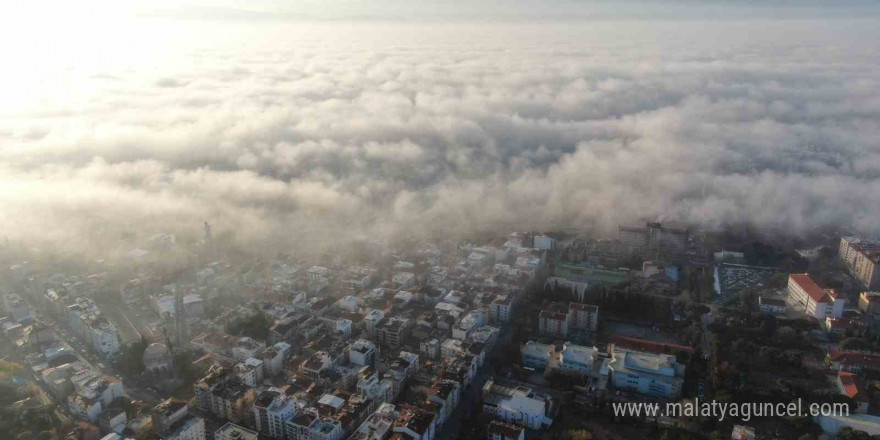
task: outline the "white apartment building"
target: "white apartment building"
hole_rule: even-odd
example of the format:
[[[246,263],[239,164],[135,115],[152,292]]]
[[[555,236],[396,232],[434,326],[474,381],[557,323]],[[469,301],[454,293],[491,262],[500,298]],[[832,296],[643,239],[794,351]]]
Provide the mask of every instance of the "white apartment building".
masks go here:
[[[359,366],[370,366],[375,364],[380,352],[379,348],[371,341],[363,339],[360,339],[353,342],[347,349],[348,355],[348,359],[350,363]]]
[[[392,428],[397,416],[394,405],[387,403],[382,403],[375,412],[366,419],[349,438],[349,440],[385,440],[390,437]]]
[[[357,391],[358,393],[381,403],[391,402],[394,398],[394,385],[391,380],[386,378],[381,380],[380,381],[377,375],[374,373],[360,380],[357,385]]]
[[[206,440],[205,422],[203,418],[190,415],[186,416],[170,426],[168,433],[161,437],[165,440]]]
[[[120,345],[118,336],[115,326],[103,317],[99,317],[89,324],[87,339],[95,350],[105,357],[116,355],[120,352]]]
[[[375,337],[378,330],[381,322],[384,318],[384,312],[378,309],[374,309],[369,311],[364,317],[363,320],[366,332],[371,337]]]
[[[492,323],[506,323],[510,322],[512,304],[512,300],[508,296],[501,297],[499,296],[493,300],[489,307],[490,307],[490,318]]]
[[[774,314],[778,314],[785,313],[786,309],[786,304],[784,300],[783,300],[761,296],[759,299],[759,308],[761,312]]]
[[[214,440],[258,440],[258,433],[238,425],[231,423],[227,423],[214,433]]]
[[[544,310],[540,312],[539,319],[539,333],[546,336],[567,338],[570,325],[570,314],[558,311]]]
[[[485,324],[486,314],[483,310],[473,310],[469,312],[453,327],[452,336],[457,339],[465,340],[474,329]]]
[[[675,398],[680,394],[685,372],[685,365],[676,362],[675,356],[642,352],[621,348],[611,344],[609,345],[612,357],[609,367],[612,382],[616,388],[632,390],[650,396],[666,398]]]
[[[826,317],[839,318],[843,315],[846,300],[843,296],[838,294],[832,289],[823,289],[807,274],[790,274],[788,284],[788,295],[790,299],[804,306],[806,314],[820,320],[824,320]]]
[[[285,434],[287,440],[341,440],[344,434],[344,430],[340,421],[330,417],[322,417],[315,411],[307,411],[299,414],[285,423]]]
[[[298,413],[299,408],[297,400],[291,396],[286,394],[284,390],[277,388],[270,388],[261,393],[255,400],[251,410],[253,416],[254,428],[259,432],[269,437],[277,439],[283,439],[285,434],[285,423],[292,418]]]
[[[289,356],[292,350],[291,345],[285,342],[279,342],[265,349],[262,357],[265,376],[270,377],[280,374],[284,366],[284,362]]]
[[[495,417],[507,423],[512,423],[532,429],[540,429],[545,426],[549,426],[553,421],[546,417],[547,403],[543,398],[535,396],[530,388],[522,386],[508,387],[496,384],[490,379],[483,387],[483,413]]]
[[[307,273],[307,278],[310,282],[315,281],[321,281],[325,280],[328,274],[328,270],[326,267],[318,266],[312,266]]]
[[[563,349],[560,354],[560,365],[563,370],[567,371],[576,372],[589,375],[592,371],[593,365],[598,356],[599,350],[595,347],[587,347],[566,342],[563,346]]]
[[[233,359],[240,362],[243,362],[249,358],[258,358],[266,347],[265,343],[261,341],[258,341],[248,337],[243,337],[238,340],[236,344],[231,350]]]
[[[521,347],[521,352],[523,365],[527,367],[542,370],[546,368],[554,357],[556,353],[555,347],[552,345],[539,343],[535,341],[529,341]]]
[[[581,303],[571,302],[569,305],[569,314],[571,315],[569,323],[572,329],[579,330],[588,330],[594,332],[597,330],[598,322],[598,307],[599,306]]]

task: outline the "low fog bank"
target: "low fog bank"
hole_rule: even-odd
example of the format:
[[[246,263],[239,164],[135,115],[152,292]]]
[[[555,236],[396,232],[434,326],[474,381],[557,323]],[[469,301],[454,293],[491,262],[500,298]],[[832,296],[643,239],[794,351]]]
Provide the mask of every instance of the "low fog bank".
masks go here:
[[[118,38],[106,38],[107,28],[61,42],[37,41],[34,48],[14,50],[2,90],[8,98],[0,107],[0,226],[10,243],[92,256],[126,250],[163,231],[193,244],[202,237],[202,221],[210,220],[218,241],[245,251],[319,250],[361,234],[376,238],[455,238],[496,229],[590,231],[613,238],[618,224],[657,218],[714,230],[737,224],[793,236],[829,228],[852,229],[871,235],[880,232],[880,29],[871,21],[764,21],[758,22],[534,24],[268,24],[132,25]],[[52,58],[40,55],[40,46],[51,49]]]

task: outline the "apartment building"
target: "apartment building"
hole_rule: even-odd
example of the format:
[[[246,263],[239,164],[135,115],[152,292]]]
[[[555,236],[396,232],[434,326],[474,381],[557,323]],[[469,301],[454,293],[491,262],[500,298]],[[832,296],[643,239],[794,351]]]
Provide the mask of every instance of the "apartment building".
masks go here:
[[[543,344],[533,341],[529,341],[521,347],[522,362],[524,366],[538,370],[544,370],[555,355],[556,351],[554,345]]]
[[[598,322],[598,312],[599,306],[581,303],[571,302],[569,305],[569,312],[570,316],[569,324],[573,330],[586,330],[594,332],[597,330]]]
[[[570,316],[567,312],[548,309],[541,311],[539,317],[539,333],[545,336],[567,338],[570,325]]]
[[[484,384],[482,391],[483,401],[483,413],[495,417],[505,422],[519,425],[532,429],[540,429],[548,425],[553,421],[546,418],[547,404],[546,400],[535,395],[530,388],[522,386],[510,387],[499,385],[491,379]]]
[[[590,374],[593,369],[593,365],[599,354],[599,350],[595,347],[587,347],[566,342],[563,346],[563,349],[560,354],[560,365],[562,370],[586,374]]]
[[[387,403],[382,403],[354,432],[348,440],[387,440],[391,435],[393,425],[397,418],[397,413],[394,405]]]
[[[258,440],[258,433],[238,425],[231,423],[227,423],[214,433],[214,440]]]
[[[846,299],[832,289],[823,289],[807,274],[790,274],[788,284],[788,294],[789,298],[803,306],[807,315],[822,320],[829,316],[833,318],[839,318],[843,315]]]
[[[398,416],[393,425],[392,432],[403,434],[407,439],[414,440],[434,440],[436,428],[435,423],[435,413],[417,408],[407,407],[401,408],[398,412]]]
[[[861,311],[867,314],[873,314],[880,313],[880,291],[864,291],[860,293],[858,307]]]
[[[256,397],[253,389],[245,384],[242,380],[229,369],[215,364],[209,370],[206,376],[194,385],[194,390],[199,408],[204,411],[210,412],[219,417],[228,419],[238,423],[242,422],[247,414],[247,410]]]
[[[498,296],[489,304],[490,315],[490,319],[493,324],[504,323],[509,323],[510,321],[512,305],[512,299],[508,296]]]
[[[263,391],[258,395],[250,409],[252,414],[253,426],[259,433],[274,439],[283,439],[285,432],[285,423],[296,415],[298,411],[298,403],[296,399],[286,393],[283,389],[277,388],[270,388]]]
[[[195,416],[191,414],[187,414],[179,420],[169,426],[168,432],[162,436],[162,440],[206,440],[206,434],[205,421],[203,418]]]
[[[650,396],[666,398],[675,398],[680,394],[685,372],[685,365],[676,362],[676,357],[671,355],[642,352],[622,348],[610,343],[608,349],[612,357],[609,367],[612,382],[616,388],[632,390]]]
[[[859,280],[862,285],[869,290],[880,289],[880,257],[880,244],[868,242],[854,237],[842,237],[840,242],[839,251],[839,257],[843,262],[849,273]]]

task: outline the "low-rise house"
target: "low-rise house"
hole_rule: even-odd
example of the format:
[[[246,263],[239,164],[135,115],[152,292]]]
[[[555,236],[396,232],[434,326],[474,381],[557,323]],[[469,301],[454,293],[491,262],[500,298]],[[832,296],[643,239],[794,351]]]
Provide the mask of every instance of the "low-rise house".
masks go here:
[[[856,374],[842,371],[838,373],[837,380],[837,384],[840,392],[850,398],[856,405],[855,412],[862,413],[867,413],[869,408],[870,398],[867,392],[859,381],[859,378]]]
[[[865,370],[880,371],[880,355],[872,353],[862,352],[847,350],[840,350],[829,353],[828,358],[828,362],[834,370],[859,373]]]
[[[492,420],[487,429],[487,440],[524,440],[525,436],[525,430],[523,427],[510,423],[503,422],[499,420]]]
[[[775,314],[780,314],[785,313],[786,309],[786,303],[784,300],[762,296],[759,299],[759,308],[761,312]]]

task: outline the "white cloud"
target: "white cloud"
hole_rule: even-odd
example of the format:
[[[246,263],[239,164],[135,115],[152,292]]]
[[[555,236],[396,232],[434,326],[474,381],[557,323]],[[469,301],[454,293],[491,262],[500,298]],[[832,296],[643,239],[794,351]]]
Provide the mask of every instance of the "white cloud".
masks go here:
[[[609,233],[617,223],[659,216],[713,227],[742,222],[794,234],[834,225],[880,233],[880,99],[874,91],[880,84],[880,28],[874,21],[789,21],[641,23],[543,24],[294,24],[171,26],[151,43],[144,34],[156,31],[155,25],[134,28],[137,47],[157,58],[113,57],[126,43],[77,41],[102,47],[77,59],[44,60],[35,70],[25,63],[3,73],[3,87],[20,98],[0,113],[0,226],[13,239],[95,246],[95,231],[110,242],[123,231],[197,231],[201,220],[211,218],[219,234],[234,234],[239,244],[295,244],[302,231],[324,231],[310,237],[338,237],[342,231],[464,232],[502,227],[597,227]],[[16,88],[29,83],[27,94]]]

